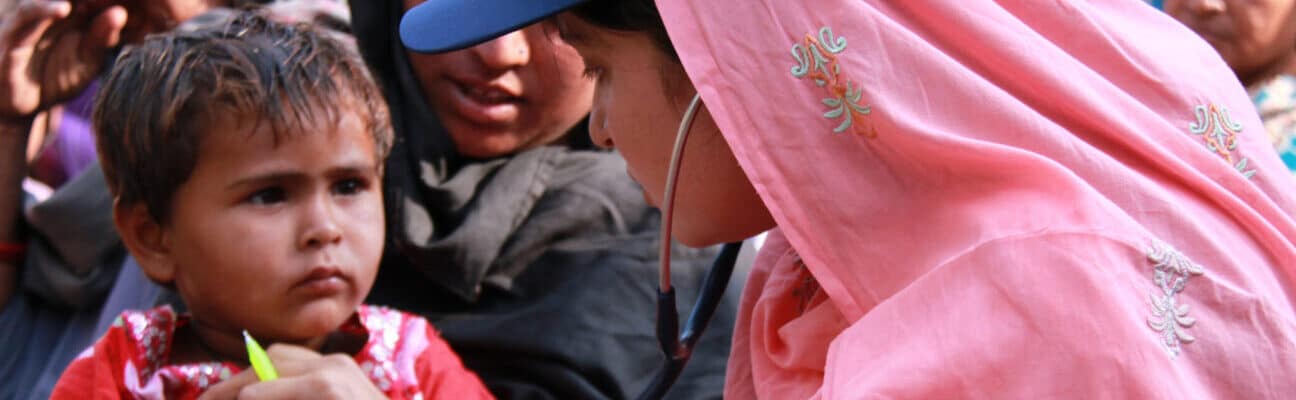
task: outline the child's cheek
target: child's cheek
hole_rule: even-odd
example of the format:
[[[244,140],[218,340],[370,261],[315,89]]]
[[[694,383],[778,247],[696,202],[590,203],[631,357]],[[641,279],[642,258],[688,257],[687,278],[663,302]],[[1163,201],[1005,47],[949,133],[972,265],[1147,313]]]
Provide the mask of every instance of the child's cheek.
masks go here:
[[[385,230],[385,216],[381,194],[379,190],[375,190],[360,196],[348,208],[351,224],[351,231],[354,237],[356,255],[363,263],[377,265],[380,258],[384,240]]]

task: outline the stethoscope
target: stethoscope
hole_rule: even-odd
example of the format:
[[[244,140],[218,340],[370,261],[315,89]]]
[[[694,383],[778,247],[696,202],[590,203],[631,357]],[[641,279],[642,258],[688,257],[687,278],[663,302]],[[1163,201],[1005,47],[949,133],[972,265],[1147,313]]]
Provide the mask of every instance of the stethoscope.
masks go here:
[[[640,395],[638,400],[661,399],[678,378],[689,359],[695,346],[720,303],[735,265],[742,242],[724,244],[704,279],[701,294],[680,333],[674,290],[671,284],[671,234],[675,192],[680,166],[691,125],[701,101],[699,93],[693,97],[680,122],[669,166],[661,214],[660,268],[656,335],[667,358],[651,383]]]

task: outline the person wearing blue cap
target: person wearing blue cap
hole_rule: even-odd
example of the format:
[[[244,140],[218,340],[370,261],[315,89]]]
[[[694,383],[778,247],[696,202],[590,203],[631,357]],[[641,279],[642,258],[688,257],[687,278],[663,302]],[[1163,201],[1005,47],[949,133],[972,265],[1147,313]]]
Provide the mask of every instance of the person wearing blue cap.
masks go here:
[[[385,90],[396,138],[384,179],[388,232],[384,259],[367,303],[392,306],[428,317],[471,370],[500,398],[552,399],[620,399],[632,397],[649,385],[654,370],[664,357],[652,332],[654,306],[658,212],[647,205],[618,155],[592,147],[584,122],[592,100],[594,82],[582,76],[584,65],[576,51],[562,42],[552,24],[519,24],[497,39],[459,51],[433,55],[412,53],[398,39],[398,22],[405,10],[422,2],[415,0],[350,2],[353,32],[368,67]],[[689,365],[672,395],[681,399],[720,398],[739,288],[733,287],[723,299],[717,318],[703,339],[705,347]],[[687,299],[695,296],[715,249],[680,249],[675,254],[678,289]],[[447,22],[462,29],[476,29],[472,18]],[[510,5],[483,11],[506,13],[518,10]]]
[[[618,155],[593,148],[583,121],[591,104],[592,82],[583,76],[584,64],[550,24],[515,26],[493,41],[461,51],[436,55],[415,54],[400,44],[396,28],[403,12],[421,1],[350,2],[353,33],[367,65],[384,90],[395,132],[394,146],[385,168],[384,185],[388,232],[384,258],[367,303],[388,306],[420,314],[432,322],[463,361],[498,398],[553,399],[624,399],[649,387],[653,370],[664,357],[652,332],[653,297],[658,213],[646,204],[637,186],[624,174],[625,163]],[[738,296],[736,287],[721,299],[718,315],[699,352],[672,395],[682,399],[720,399]],[[676,250],[678,288],[684,296],[696,296],[714,249],[680,249]],[[210,389],[216,393],[237,393],[242,381],[228,381]],[[473,19],[453,23],[471,29]]]

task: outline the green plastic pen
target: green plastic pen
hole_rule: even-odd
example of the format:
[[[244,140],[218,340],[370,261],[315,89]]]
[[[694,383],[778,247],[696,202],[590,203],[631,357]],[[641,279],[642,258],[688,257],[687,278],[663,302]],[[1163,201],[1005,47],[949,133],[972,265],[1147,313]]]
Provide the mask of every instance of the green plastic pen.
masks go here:
[[[277,379],[278,375],[267,354],[264,350],[250,335],[245,329],[243,334],[248,353],[248,358],[255,373],[260,381],[269,381]]]

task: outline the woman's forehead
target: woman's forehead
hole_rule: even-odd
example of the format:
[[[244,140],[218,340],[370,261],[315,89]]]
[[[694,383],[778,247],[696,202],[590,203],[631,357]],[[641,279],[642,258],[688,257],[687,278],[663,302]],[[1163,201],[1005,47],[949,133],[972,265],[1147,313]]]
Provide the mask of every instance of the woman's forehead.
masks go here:
[[[557,28],[560,36],[565,42],[573,46],[594,50],[609,50],[613,48],[610,39],[632,35],[635,32],[623,32],[599,27],[588,22],[570,12],[565,12],[553,17],[554,24]]]

